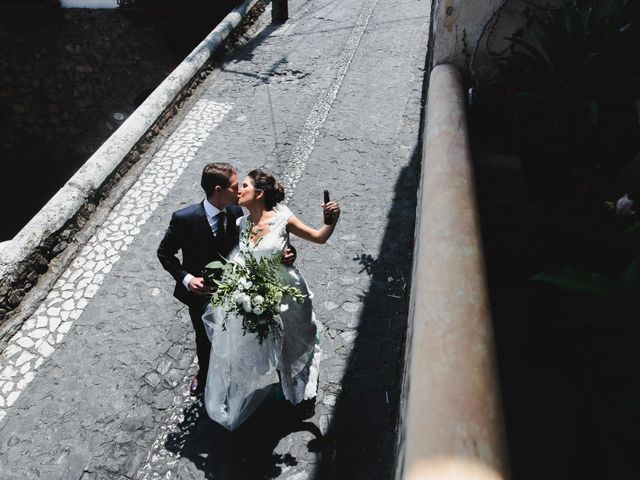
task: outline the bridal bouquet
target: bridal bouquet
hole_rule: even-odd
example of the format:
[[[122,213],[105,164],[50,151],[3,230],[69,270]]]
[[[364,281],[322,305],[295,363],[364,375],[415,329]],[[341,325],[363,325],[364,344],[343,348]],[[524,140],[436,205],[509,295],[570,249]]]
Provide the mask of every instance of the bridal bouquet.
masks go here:
[[[207,265],[206,270],[210,272],[214,271],[221,272],[217,275],[209,274],[208,279],[216,288],[210,300],[212,307],[221,307],[225,309],[225,322],[232,313],[241,318],[243,333],[256,333],[260,344],[271,333],[278,327],[276,317],[279,313],[287,311],[289,307],[283,300],[288,297],[299,303],[303,302],[304,296],[298,288],[284,285],[280,278],[280,264],[281,260],[280,256],[255,258],[245,247],[239,254],[240,258],[225,263],[217,261]]]

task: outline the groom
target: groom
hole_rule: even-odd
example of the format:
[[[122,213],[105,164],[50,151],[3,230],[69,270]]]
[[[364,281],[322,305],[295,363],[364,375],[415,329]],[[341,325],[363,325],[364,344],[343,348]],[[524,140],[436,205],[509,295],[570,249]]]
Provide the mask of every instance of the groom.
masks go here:
[[[195,395],[203,391],[207,376],[211,344],[207,336],[201,316],[212,290],[204,284],[203,269],[210,262],[227,256],[238,240],[236,225],[236,219],[243,215],[242,210],[237,204],[238,188],[238,180],[235,168],[227,163],[210,163],[204,167],[201,178],[201,185],[206,195],[205,200],[174,212],[169,225],[157,251],[157,255],[164,269],[168,271],[176,281],[174,296],[188,307],[196,339],[196,347],[199,369],[190,386],[190,394]],[[176,255],[180,249],[182,253],[182,263]]]
[[[174,296],[188,307],[191,320],[195,332],[197,357],[199,366],[198,374],[191,380],[190,393],[196,395],[204,390],[208,369],[211,344],[207,336],[201,316],[212,290],[204,283],[203,269],[210,262],[227,256],[238,241],[236,219],[243,215],[242,209],[237,205],[238,197],[238,181],[236,169],[228,163],[211,163],[204,166],[200,183],[207,197],[203,201],[174,212],[169,225],[157,251],[157,255],[164,269],[168,271],[176,281]],[[295,251],[291,246],[283,256],[283,263],[290,265],[295,259]],[[182,250],[182,263],[178,258],[176,253]]]

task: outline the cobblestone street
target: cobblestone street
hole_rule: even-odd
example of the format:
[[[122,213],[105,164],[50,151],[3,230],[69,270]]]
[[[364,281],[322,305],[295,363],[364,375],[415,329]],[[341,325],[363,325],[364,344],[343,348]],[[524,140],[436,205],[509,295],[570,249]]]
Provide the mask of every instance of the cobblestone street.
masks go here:
[[[280,26],[270,24],[270,7],[251,28],[248,37],[213,70],[159,136],[142,161],[149,162],[111,212],[101,211],[104,220],[35,312],[0,355],[0,479],[258,479],[393,479],[399,398],[410,283],[416,199],[420,165],[419,130],[431,2],[411,0],[289,1],[290,20]],[[174,211],[204,198],[199,183],[203,164],[223,160],[237,166],[240,178],[254,167],[270,169],[285,185],[288,206],[306,223],[316,226],[322,223],[322,191],[327,188],[344,211],[335,233],[326,245],[314,245],[292,238],[298,250],[297,265],[315,294],[314,309],[324,328],[320,333],[322,355],[319,392],[313,417],[295,422],[286,404],[270,397],[254,417],[232,435],[208,419],[200,402],[189,396],[189,381],[196,370],[194,337],[187,309],[172,296],[173,280],[158,262],[155,252]]]

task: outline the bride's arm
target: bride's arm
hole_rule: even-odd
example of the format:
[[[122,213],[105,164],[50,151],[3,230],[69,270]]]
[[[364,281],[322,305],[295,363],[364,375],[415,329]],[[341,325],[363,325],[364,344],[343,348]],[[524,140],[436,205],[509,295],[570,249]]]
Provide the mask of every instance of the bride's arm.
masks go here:
[[[340,208],[336,202],[330,202],[323,206],[323,209],[330,214],[333,220],[330,225],[323,224],[319,229],[315,229],[305,224],[294,215],[291,215],[288,220],[287,227],[287,231],[288,231],[305,240],[322,244],[326,242],[330,237],[334,230],[340,215]]]

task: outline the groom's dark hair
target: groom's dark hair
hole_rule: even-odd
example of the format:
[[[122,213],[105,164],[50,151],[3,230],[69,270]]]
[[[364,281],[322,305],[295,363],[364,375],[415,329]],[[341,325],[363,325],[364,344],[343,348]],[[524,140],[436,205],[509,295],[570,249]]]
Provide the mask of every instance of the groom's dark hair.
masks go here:
[[[230,164],[220,162],[222,163],[208,163],[203,169],[201,179],[201,186],[204,190],[207,196],[210,197],[214,193],[216,185],[227,189],[230,185],[230,177],[236,173],[236,169]]]

